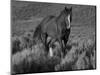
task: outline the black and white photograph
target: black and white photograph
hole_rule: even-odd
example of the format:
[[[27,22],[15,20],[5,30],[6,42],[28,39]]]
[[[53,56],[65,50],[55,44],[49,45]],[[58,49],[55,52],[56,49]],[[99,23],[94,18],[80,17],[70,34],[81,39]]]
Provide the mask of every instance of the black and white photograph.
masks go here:
[[[77,71],[86,70],[96,70],[96,6],[94,5],[88,5],[60,3],[39,2],[33,1],[23,1],[11,0],[11,37],[11,64],[11,73],[12,75],[21,74],[30,74],[41,73],[60,72]]]

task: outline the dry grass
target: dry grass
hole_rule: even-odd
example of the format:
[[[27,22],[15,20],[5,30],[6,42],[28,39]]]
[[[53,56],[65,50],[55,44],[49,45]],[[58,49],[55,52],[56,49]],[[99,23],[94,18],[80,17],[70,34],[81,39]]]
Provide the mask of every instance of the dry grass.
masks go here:
[[[95,53],[96,49],[95,48],[95,41],[92,39],[84,39],[78,38],[76,39],[72,38],[74,39],[70,41],[70,44],[71,48],[66,55],[64,59],[62,59],[61,63],[56,66],[55,69],[55,70],[59,71],[60,70],[81,70],[84,69],[82,70],[89,69],[95,69],[96,67],[96,63],[95,59],[96,61]]]
[[[14,52],[12,56],[12,72],[17,73],[31,73],[44,72],[61,71],[76,70],[95,69],[96,67],[95,63],[96,65],[95,50],[96,52],[95,45],[95,41],[94,39],[82,38],[75,38],[77,37],[74,38],[69,40],[69,44],[68,42],[67,47],[66,51],[67,51],[64,58],[61,59],[60,56],[60,52],[59,54],[60,49],[59,46],[56,46],[54,50],[54,54],[56,54],[52,57],[50,57],[48,53],[45,50],[45,48],[43,44],[41,43],[34,44],[29,41],[27,44],[28,46],[22,47],[27,43],[23,42],[25,44],[22,44],[22,42],[16,47],[16,43],[15,45],[15,47],[14,44],[13,45],[15,48],[15,49],[12,50],[17,50],[12,52]],[[30,33],[26,32],[28,33],[24,34],[24,37],[28,35]],[[32,39],[33,38],[28,36],[27,38],[32,40]],[[16,40],[15,36],[13,40],[15,40],[14,42],[16,42]],[[31,46],[29,46],[29,44],[33,45]],[[22,37],[21,41],[23,39]]]
[[[45,3],[30,3],[25,2],[13,1],[12,10],[12,50],[12,55],[11,59],[12,67],[12,73],[33,73],[57,71],[64,71],[72,70],[95,69],[96,67],[96,50],[95,39],[90,38],[93,37],[95,38],[95,7],[91,6],[72,5],[47,4]],[[73,19],[71,25],[71,32],[69,40],[67,46],[65,57],[61,59],[59,56],[60,56],[60,50],[58,46],[56,49],[54,49],[55,56],[51,58],[45,51],[45,47],[40,43],[37,43],[36,45],[36,40],[32,38],[35,28],[42,20],[45,16],[52,15],[58,15],[60,12],[64,7],[65,6],[72,6],[73,12]],[[32,28],[32,31],[28,31],[31,30]],[[77,36],[79,35],[80,37]]]
[[[60,58],[58,57],[52,57],[54,58],[49,57],[49,55],[45,52],[45,48],[44,48],[43,44],[39,43],[41,44],[35,45],[31,48],[33,49],[25,49],[19,52],[16,52],[16,53],[12,55],[12,73],[17,73],[15,74],[20,73],[28,73],[43,72],[47,72],[54,71],[54,66],[60,62]]]

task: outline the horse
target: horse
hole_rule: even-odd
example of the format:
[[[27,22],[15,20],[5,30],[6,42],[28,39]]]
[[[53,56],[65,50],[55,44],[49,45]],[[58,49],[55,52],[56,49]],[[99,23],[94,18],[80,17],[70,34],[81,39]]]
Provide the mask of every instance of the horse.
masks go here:
[[[33,38],[35,38],[41,40],[44,44],[47,50],[49,50],[49,48],[52,49],[50,48],[55,41],[58,41],[60,43],[62,52],[64,53],[65,52],[64,47],[65,49],[68,40],[71,28],[70,24],[72,20],[72,7],[70,8],[65,7],[64,10],[61,11],[59,16],[55,17],[57,16],[52,16],[52,15],[45,17],[38,26],[37,26],[35,31],[34,34]],[[48,42],[48,37],[50,37],[50,38]]]

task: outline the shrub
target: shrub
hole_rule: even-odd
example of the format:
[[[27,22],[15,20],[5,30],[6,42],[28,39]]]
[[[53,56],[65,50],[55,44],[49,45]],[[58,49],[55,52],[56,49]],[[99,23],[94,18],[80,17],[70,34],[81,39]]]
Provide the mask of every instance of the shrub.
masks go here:
[[[73,70],[88,69],[95,69],[95,61],[96,63],[95,58],[95,41],[92,39],[76,38],[78,39],[74,38],[76,39],[71,40],[69,44],[73,46],[72,47],[67,53],[65,57],[66,58],[63,58],[61,62],[59,63],[61,64],[56,65],[55,68],[56,71],[67,70]]]
[[[11,40],[13,41],[11,41],[12,43],[12,54],[17,53],[15,52],[21,51],[26,48],[33,48],[31,47],[35,45],[35,42],[33,38],[33,33],[35,32],[31,31],[29,32],[25,32],[23,35],[19,36],[13,36]]]
[[[56,42],[53,44],[55,45],[53,49],[54,56],[52,57],[50,57],[48,53],[45,49],[46,49],[44,45],[40,42],[36,43],[37,41],[37,40],[33,38],[33,32],[27,32],[25,33],[21,36],[16,36],[12,37],[12,55],[13,53],[11,60],[12,60],[11,64],[12,62],[12,73],[18,74],[21,73],[30,73],[43,72],[60,71],[65,71],[72,70],[89,69],[95,69],[96,67],[96,58],[95,51],[96,53],[95,44],[95,40],[93,39],[77,37],[70,39],[68,43],[66,48],[66,52],[64,58],[61,58],[61,51],[60,44]]]
[[[37,44],[39,45],[34,45],[32,48],[32,50],[28,49],[26,49],[20,52],[18,52],[12,56],[12,73],[17,73],[15,74],[20,73],[30,73],[43,72],[47,72],[54,71],[54,66],[60,62],[60,58],[55,56],[53,57],[49,57],[45,52],[43,44]]]
[[[11,43],[12,41],[11,50],[12,48],[11,52],[12,50],[12,54],[14,54],[19,51],[21,50],[20,47],[20,43],[21,43],[19,39],[19,37],[15,36],[11,38]]]

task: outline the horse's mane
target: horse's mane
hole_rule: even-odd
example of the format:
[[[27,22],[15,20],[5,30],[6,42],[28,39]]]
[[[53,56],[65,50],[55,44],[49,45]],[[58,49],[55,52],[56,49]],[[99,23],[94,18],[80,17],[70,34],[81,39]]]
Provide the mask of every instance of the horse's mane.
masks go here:
[[[51,15],[46,17],[45,17],[40,24],[43,25],[49,21],[56,16]]]

